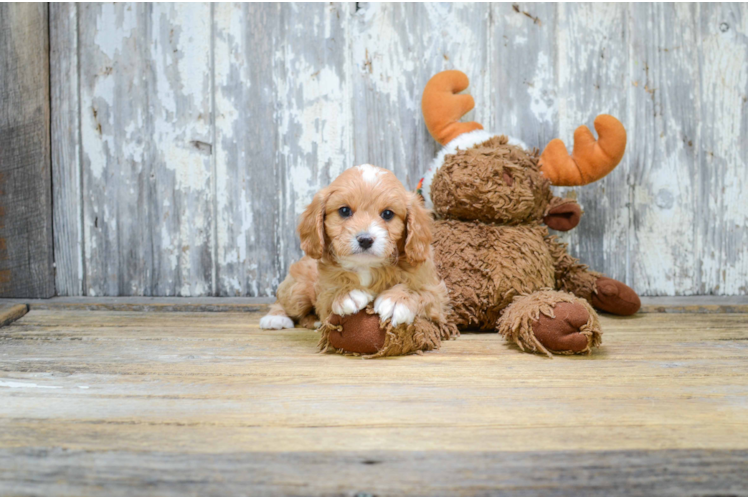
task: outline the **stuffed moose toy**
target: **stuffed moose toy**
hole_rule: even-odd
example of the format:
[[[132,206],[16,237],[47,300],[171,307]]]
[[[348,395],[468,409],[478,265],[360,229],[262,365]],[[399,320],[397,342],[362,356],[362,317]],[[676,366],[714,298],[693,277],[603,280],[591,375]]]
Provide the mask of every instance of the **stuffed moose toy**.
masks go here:
[[[447,286],[452,310],[448,325],[434,325],[422,320],[406,327],[392,328],[369,309],[347,317],[335,317],[322,327],[321,348],[380,357],[439,348],[441,341],[455,336],[455,329],[496,332],[525,351],[550,355],[588,353],[601,343],[601,329],[595,308],[618,315],[633,315],[641,307],[638,295],[628,286],[591,270],[567,253],[567,246],[548,233],[548,228],[565,232],[577,226],[583,211],[575,201],[553,196],[551,186],[579,186],[595,182],[611,172],[623,157],[627,134],[620,121],[609,115],[599,115],[593,124],[600,137],[597,141],[585,125],[575,130],[573,152],[570,156],[563,142],[554,138],[540,155],[516,140],[486,132],[478,122],[460,123],[460,118],[475,106],[472,96],[458,94],[469,86],[466,74],[454,70],[437,73],[426,85],[422,99],[422,112],[429,132],[443,147],[417,189],[435,216],[433,250],[437,270]]]

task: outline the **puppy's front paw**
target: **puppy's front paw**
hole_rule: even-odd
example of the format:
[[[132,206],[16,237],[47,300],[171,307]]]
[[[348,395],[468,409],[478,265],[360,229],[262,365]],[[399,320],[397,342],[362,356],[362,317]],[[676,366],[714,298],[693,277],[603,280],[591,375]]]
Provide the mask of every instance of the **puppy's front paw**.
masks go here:
[[[410,324],[414,321],[416,314],[404,301],[396,301],[390,298],[380,296],[375,302],[374,307],[375,312],[379,315],[382,321],[389,319],[391,319],[392,326],[395,327],[401,324]]]
[[[286,316],[274,315],[266,315],[260,319],[260,328],[266,330],[272,330],[289,329],[294,328],[294,324],[292,320]]]
[[[354,314],[365,308],[370,303],[373,298],[373,295],[363,290],[353,290],[339,297],[333,302],[332,311],[336,314],[343,316]]]

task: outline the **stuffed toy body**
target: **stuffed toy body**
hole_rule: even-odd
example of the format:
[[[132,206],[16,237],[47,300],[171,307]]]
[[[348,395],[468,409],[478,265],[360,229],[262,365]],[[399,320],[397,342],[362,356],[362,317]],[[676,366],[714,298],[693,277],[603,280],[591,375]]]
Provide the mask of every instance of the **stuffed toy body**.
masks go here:
[[[626,133],[620,122],[611,116],[601,114],[594,123],[600,139],[596,141],[586,126],[576,130],[573,155],[569,155],[563,143],[555,138],[540,156],[518,141],[485,132],[478,123],[459,123],[459,118],[473,107],[472,96],[455,94],[468,87],[468,78],[460,71],[445,71],[432,78],[424,91],[422,106],[426,124],[433,137],[445,146],[420,184],[419,191],[436,216],[434,232],[434,255],[438,270],[448,287],[455,323],[459,329],[497,331],[522,349],[549,355],[553,353],[587,353],[601,342],[601,328],[594,307],[619,315],[634,314],[640,307],[639,296],[627,285],[590,270],[568,254],[565,245],[549,234],[548,228],[566,231],[578,225],[582,210],[575,201],[552,196],[551,185],[581,185],[596,181],[609,173],[619,163],[625,149]]]

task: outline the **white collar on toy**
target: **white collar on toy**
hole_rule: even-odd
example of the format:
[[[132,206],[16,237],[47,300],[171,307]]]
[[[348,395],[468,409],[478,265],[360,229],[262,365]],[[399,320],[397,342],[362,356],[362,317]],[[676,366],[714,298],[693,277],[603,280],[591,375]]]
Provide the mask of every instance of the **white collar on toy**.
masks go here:
[[[481,129],[459,135],[442,148],[438,154],[431,163],[420,184],[420,192],[424,199],[426,208],[433,209],[433,203],[431,199],[430,189],[436,171],[443,165],[445,156],[456,153],[458,149],[467,149],[487,141],[496,135]],[[527,146],[520,140],[510,137],[507,142],[512,145],[518,146],[526,150]]]

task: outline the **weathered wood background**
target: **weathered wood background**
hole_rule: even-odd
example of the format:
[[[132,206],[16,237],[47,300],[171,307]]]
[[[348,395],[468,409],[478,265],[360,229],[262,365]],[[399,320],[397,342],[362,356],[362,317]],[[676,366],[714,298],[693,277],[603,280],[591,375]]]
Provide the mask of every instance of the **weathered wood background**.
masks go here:
[[[50,160],[50,119],[48,9],[45,3],[2,3],[0,7],[0,297],[52,297],[55,292],[53,260],[53,235]]]
[[[597,185],[573,189],[587,212],[579,227],[568,237],[572,252],[597,269],[628,283],[644,295],[746,294],[748,285],[748,8],[747,4],[469,4],[461,5],[379,4],[51,4],[50,9],[54,223],[57,292],[61,295],[271,295],[300,250],[295,232],[296,218],[315,192],[349,166],[366,162],[392,169],[408,187],[414,187],[437,148],[424,127],[419,105],[422,88],[433,73],[454,67],[468,73],[478,106],[472,115],[490,131],[510,134],[540,148],[555,136],[570,142],[575,126],[591,123],[598,112],[616,114],[629,129],[629,148],[620,167]]]

